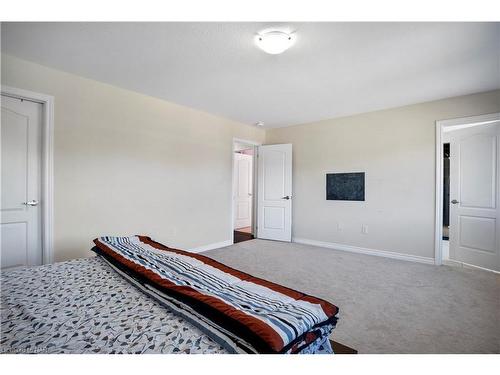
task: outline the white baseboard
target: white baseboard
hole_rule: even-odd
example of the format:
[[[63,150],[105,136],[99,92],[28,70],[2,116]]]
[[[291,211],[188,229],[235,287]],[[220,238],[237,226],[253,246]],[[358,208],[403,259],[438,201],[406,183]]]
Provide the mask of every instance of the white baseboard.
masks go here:
[[[462,268],[479,270],[500,274],[500,272],[495,270],[489,269],[483,267],[477,266],[459,261],[454,260],[450,259],[443,259],[443,264],[449,266]]]
[[[320,241],[302,238],[298,238],[294,237],[292,241],[297,243],[304,244],[321,247],[343,251],[383,257],[402,260],[421,263],[434,265],[435,263],[434,258],[411,255],[379,250],[348,245],[336,243]]]
[[[228,240],[220,242],[210,244],[187,250],[194,253],[198,253],[202,252],[219,248],[226,247],[232,245],[232,244],[231,240]]]

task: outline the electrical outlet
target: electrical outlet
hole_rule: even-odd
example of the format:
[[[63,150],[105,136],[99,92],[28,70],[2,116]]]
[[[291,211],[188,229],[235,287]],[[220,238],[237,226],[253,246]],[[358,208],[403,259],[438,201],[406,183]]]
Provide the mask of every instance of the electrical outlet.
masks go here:
[[[363,224],[361,228],[361,232],[364,234],[368,234],[368,225],[364,224]]]
[[[338,232],[342,232],[343,230],[343,225],[341,223],[337,222],[337,230]]]

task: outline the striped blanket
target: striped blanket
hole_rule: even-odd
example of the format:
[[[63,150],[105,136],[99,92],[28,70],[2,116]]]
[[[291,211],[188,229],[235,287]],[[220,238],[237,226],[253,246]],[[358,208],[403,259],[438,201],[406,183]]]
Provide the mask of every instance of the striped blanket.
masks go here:
[[[201,328],[215,340],[232,352],[281,353],[311,352],[310,348],[326,342],[337,321],[338,308],[328,302],[252,276],[224,265],[208,257],[180,250],[169,248],[144,236],[133,236],[129,237],[101,237],[94,240],[96,246],[92,249],[111,264],[117,271],[151,295]]]

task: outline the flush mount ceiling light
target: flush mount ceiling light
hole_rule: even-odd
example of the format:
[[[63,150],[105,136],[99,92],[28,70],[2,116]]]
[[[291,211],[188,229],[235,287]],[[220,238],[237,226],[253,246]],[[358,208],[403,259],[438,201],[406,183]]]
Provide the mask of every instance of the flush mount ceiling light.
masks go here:
[[[272,54],[281,54],[293,45],[295,41],[295,35],[286,33],[282,31],[270,31],[256,35],[255,40],[256,45],[261,49],[267,53]]]
[[[260,121],[256,122],[258,123],[255,123],[256,126],[263,127],[264,126],[264,122]]]

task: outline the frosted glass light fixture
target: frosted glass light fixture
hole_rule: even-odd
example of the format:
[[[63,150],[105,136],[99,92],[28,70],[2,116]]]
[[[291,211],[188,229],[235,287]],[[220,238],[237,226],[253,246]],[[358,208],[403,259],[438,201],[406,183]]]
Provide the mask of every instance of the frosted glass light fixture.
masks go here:
[[[295,42],[295,35],[286,33],[282,31],[267,31],[269,32],[262,33],[255,36],[255,42],[258,47],[267,53],[272,54],[281,54],[292,46]]]

